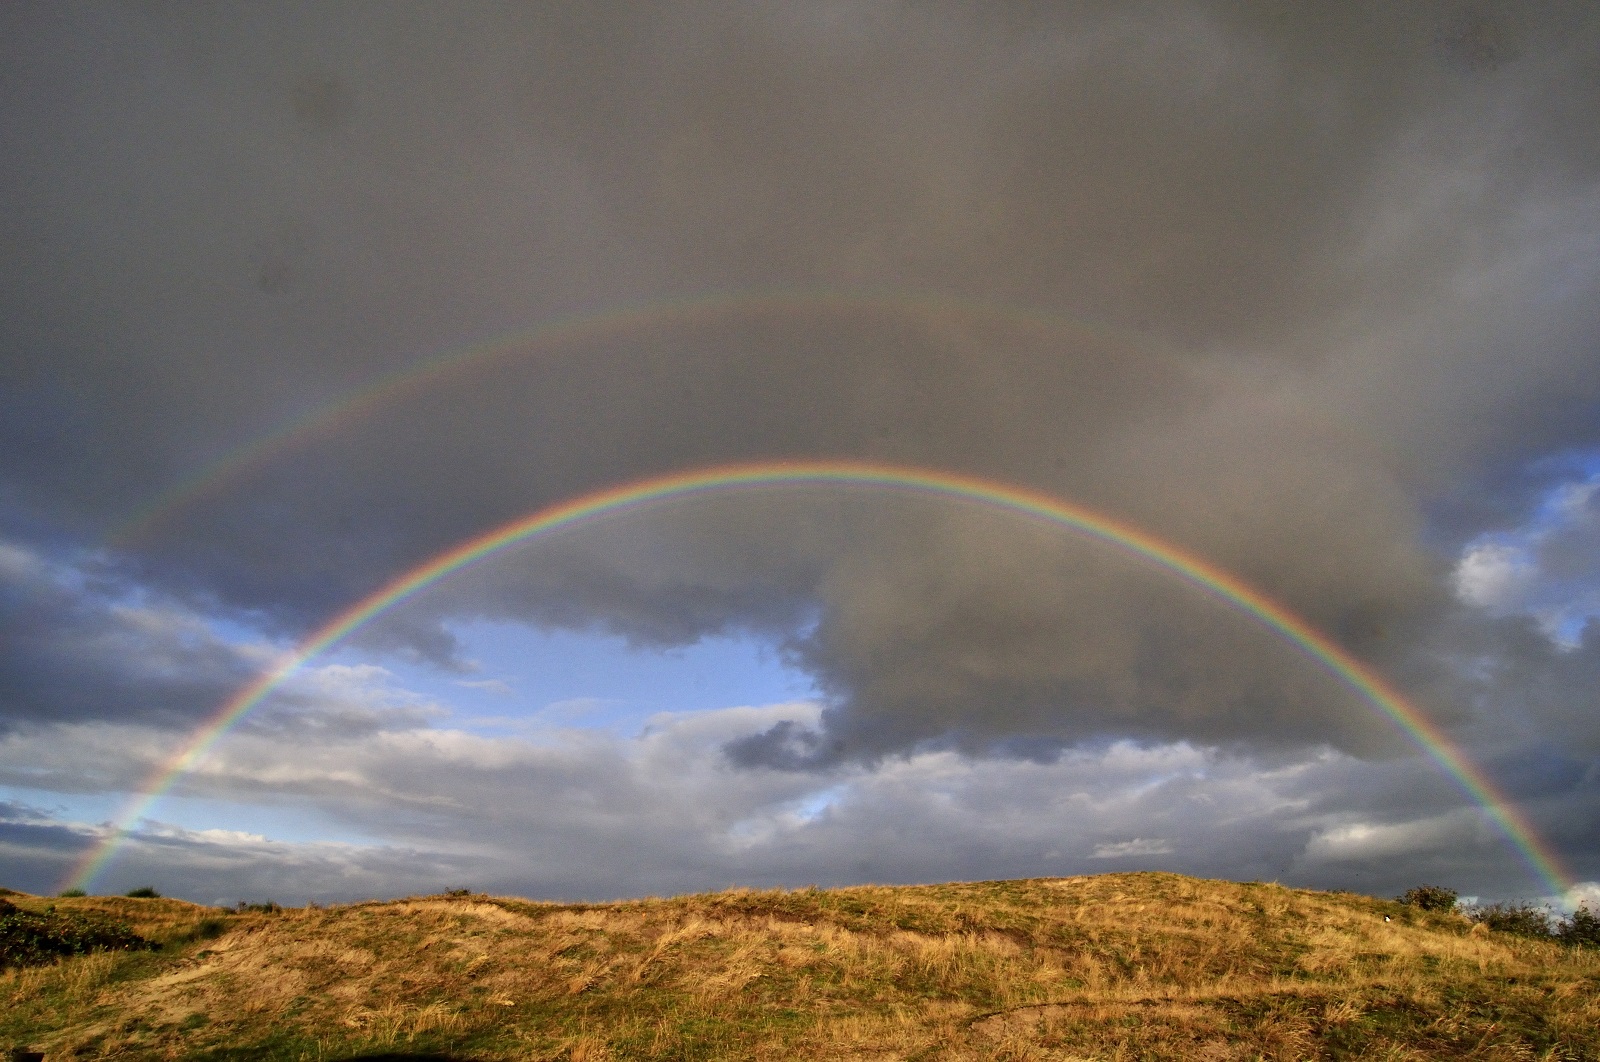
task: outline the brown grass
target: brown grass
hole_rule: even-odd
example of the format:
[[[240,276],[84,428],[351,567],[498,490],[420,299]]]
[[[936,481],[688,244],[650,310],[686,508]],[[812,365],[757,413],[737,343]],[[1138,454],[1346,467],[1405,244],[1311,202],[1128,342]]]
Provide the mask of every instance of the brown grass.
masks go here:
[[[64,1057],[340,1058],[373,1051],[449,1051],[479,1059],[1256,1059],[1373,1058],[1600,1059],[1600,957],[1595,952],[1474,931],[1465,920],[1362,897],[1148,874],[932,886],[723,893],[597,905],[563,905],[481,897],[439,897],[227,917],[216,939],[185,940],[211,911],[174,901],[88,899],[55,903],[113,913],[170,945],[157,955],[95,955],[0,977],[0,1036]]]

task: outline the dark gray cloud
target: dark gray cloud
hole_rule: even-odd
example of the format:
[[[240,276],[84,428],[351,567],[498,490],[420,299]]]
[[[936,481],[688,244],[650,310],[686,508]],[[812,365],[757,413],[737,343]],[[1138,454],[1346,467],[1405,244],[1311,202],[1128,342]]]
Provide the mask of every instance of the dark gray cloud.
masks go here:
[[[6,666],[0,672],[0,729],[48,730],[51,724],[88,727],[71,740],[97,744],[93,725],[111,723],[188,732],[209,716],[231,695],[277,661],[283,649],[268,642],[230,639],[211,617],[130,583],[96,556],[77,557],[77,563],[50,559],[0,539],[0,645],[4,646]],[[425,698],[393,687],[381,666],[327,664],[308,669],[279,690],[241,725],[303,742],[370,735],[384,730],[424,725],[443,711]],[[101,775],[96,784],[136,785],[163,755],[159,751],[129,749],[119,778]],[[46,761],[30,757],[11,780],[22,785],[48,776]],[[82,779],[61,778],[69,791],[82,788]]]
[[[779,456],[871,457],[996,477],[1119,514],[1240,574],[1331,633],[1487,756],[1525,740],[1594,749],[1593,640],[1566,651],[1511,618],[1546,599],[1459,600],[1460,551],[1484,533],[1524,525],[1550,480],[1527,467],[1552,452],[1600,447],[1600,196],[1600,27],[1581,1],[1499,10],[1444,0],[1411,4],[974,6],[627,4],[485,9],[472,19],[419,7],[282,7],[216,15],[156,5],[13,7],[0,14],[0,196],[0,521],[31,558],[107,543],[103,575],[157,606],[42,583],[6,598],[5,720],[189,721],[223,697],[253,662],[202,628],[209,615],[296,636],[412,565],[499,522],[586,490],[691,465]],[[1079,743],[1126,737],[1278,752],[1328,745],[1369,757],[1404,748],[1392,729],[1268,633],[1134,564],[1029,525],[956,506],[808,492],[680,505],[544,543],[461,577],[362,634],[369,643],[464,667],[444,620],[474,616],[613,630],[658,647],[741,629],[780,641],[831,699],[822,720],[785,732],[729,735],[735,763],[827,767],[922,749],[1051,759]],[[814,297],[651,318],[542,343],[530,340],[293,446],[130,532],[135,517],[238,446],[409,363],[567,315],[704,293],[776,289]],[[1591,519],[1545,541],[1539,571],[1562,588],[1596,586]],[[351,708],[338,726],[373,733],[404,721]]]
[[[0,641],[5,657],[0,673],[0,728],[15,724],[112,719],[189,727],[260,669],[265,662],[220,638],[202,617],[152,595],[146,595],[93,560],[77,565],[49,561],[32,551],[0,540]]]
[[[1470,642],[1465,638],[1455,647],[1459,652],[1476,641],[1476,665],[1462,693],[1480,703],[1485,719],[1514,733],[1525,728],[1542,732],[1572,751],[1593,755],[1600,747],[1600,637],[1600,627],[1592,622],[1585,627],[1580,643],[1569,648],[1554,642],[1527,619],[1503,620]]]

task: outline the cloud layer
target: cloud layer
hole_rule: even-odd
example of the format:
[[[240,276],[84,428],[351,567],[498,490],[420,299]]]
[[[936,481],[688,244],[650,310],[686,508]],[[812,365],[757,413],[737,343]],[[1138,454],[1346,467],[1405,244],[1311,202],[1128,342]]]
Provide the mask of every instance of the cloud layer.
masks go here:
[[[243,832],[145,822],[98,885],[114,892],[152,881],[167,892],[212,902],[268,893],[283,902],[430,891],[461,885],[544,896],[598,898],[753,885],[1064,875],[1110,869],[1171,868],[1205,876],[1274,880],[1391,894],[1422,880],[1463,880],[1487,895],[1527,895],[1527,873],[1479,809],[1456,808],[1451,790],[1424,763],[1397,760],[1379,767],[1336,754],[1270,765],[1189,745],[1138,746],[1127,742],[1069,753],[1049,763],[971,758],[946,750],[818,775],[731,767],[719,750],[730,737],[784,719],[815,719],[814,706],[724,709],[659,718],[641,738],[586,734],[493,740],[451,729],[386,729],[376,736],[345,734],[308,743],[287,729],[237,734],[182,785],[187,797],[322,807],[369,841],[289,843]],[[45,809],[14,804],[6,810],[0,840],[17,887],[51,890],[88,833]],[[121,727],[104,742],[8,739],[5,755],[83,775],[114,755],[159,749],[159,738]],[[1563,845],[1577,840],[1544,802],[1529,801],[1541,825]],[[1592,776],[1564,801],[1593,815],[1600,793]],[[1353,785],[1375,795],[1352,802]],[[1402,810],[1386,802],[1405,793]]]
[[[628,480],[719,461],[834,455],[904,462],[1025,484],[1125,518],[1242,575],[1370,661],[1529,799],[1573,801],[1555,829],[1571,853],[1600,849],[1585,789],[1597,754],[1594,499],[1589,473],[1539,463],[1600,448],[1600,196],[1600,32],[1584,2],[1499,10],[1440,0],[1413,4],[1302,4],[1271,14],[1235,4],[1020,6],[608,4],[445,17],[422,9],[261,9],[244,15],[71,5],[0,13],[0,192],[9,204],[0,251],[0,578],[4,579],[0,726],[11,741],[98,741],[122,726],[178,733],[213,708],[277,647],[438,551],[537,507]],[[728,778],[892,771],[949,756],[1018,779],[1123,740],[1265,766],[1336,754],[1388,765],[1412,749],[1378,717],[1269,633],[1102,549],[969,507],[817,491],[730,496],[666,507],[530,546],[453,581],[360,632],[363,646],[469,671],[450,624],[477,618],[616,632],[658,648],[734,631],[773,641],[825,691],[821,713],[726,730]],[[283,425],[430,357],[513,334],[493,355],[347,416],[165,508],[206,468]],[[1397,805],[1275,848],[1326,857],[1444,835]],[[426,704],[362,701],[341,718],[371,746],[429,732]],[[1132,821],[1085,844],[1108,860],[1178,842]],[[700,310],[614,315],[712,293],[781,292]],[[102,762],[51,786],[114,785]],[[573,314],[601,323],[542,335],[538,326]],[[1466,838],[1459,803],[1428,812]],[[1564,489],[1562,522],[1542,510]]]

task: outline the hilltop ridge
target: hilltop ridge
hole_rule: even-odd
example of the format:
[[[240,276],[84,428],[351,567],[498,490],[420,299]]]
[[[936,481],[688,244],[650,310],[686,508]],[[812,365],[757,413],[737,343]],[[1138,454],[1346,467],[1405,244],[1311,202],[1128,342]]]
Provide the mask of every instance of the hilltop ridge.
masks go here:
[[[716,893],[607,903],[551,903],[461,893],[320,907],[228,912],[170,899],[6,897],[20,908],[115,917],[162,946],[157,952],[103,952],[6,972],[0,980],[0,1044],[45,1052],[46,1058],[320,1059],[427,1056],[467,1059],[1009,1059],[1600,1058],[1600,952],[1478,930],[1464,918],[1357,895],[1143,873],[1057,879]]]

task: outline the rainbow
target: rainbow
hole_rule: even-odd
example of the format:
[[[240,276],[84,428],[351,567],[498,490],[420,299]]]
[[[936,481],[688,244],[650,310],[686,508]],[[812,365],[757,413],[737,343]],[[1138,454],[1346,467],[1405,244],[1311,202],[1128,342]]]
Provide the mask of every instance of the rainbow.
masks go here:
[[[1155,344],[1146,336],[1137,344],[1102,325],[1045,311],[950,296],[896,292],[864,293],[772,290],[710,293],[655,300],[625,306],[559,316],[528,329],[494,336],[419,359],[282,422],[279,426],[233,448],[187,474],[126,517],[105,536],[112,546],[136,542],[191,505],[262,469],[281,456],[359,423],[394,403],[419,395],[453,374],[486,369],[510,357],[670,329],[703,326],[736,317],[864,313],[901,316],[927,322],[999,322],[1054,337],[1069,335],[1150,354]]]
[[[218,708],[146,782],[99,841],[72,868],[62,888],[87,888],[125,841],[133,825],[242,718],[312,659],[370,620],[436,582],[507,547],[556,530],[668,501],[739,489],[817,486],[867,487],[977,503],[1075,532],[1110,546],[1176,576],[1215,599],[1248,614],[1284,638],[1395,723],[1485,811],[1541,881],[1558,894],[1567,893],[1573,879],[1514,803],[1428,718],[1382,678],[1292,611],[1212,563],[1127,523],[1028,488],[948,472],[849,460],[782,460],[694,469],[607,488],[546,507],[460,543],[401,575],[338,614]]]

